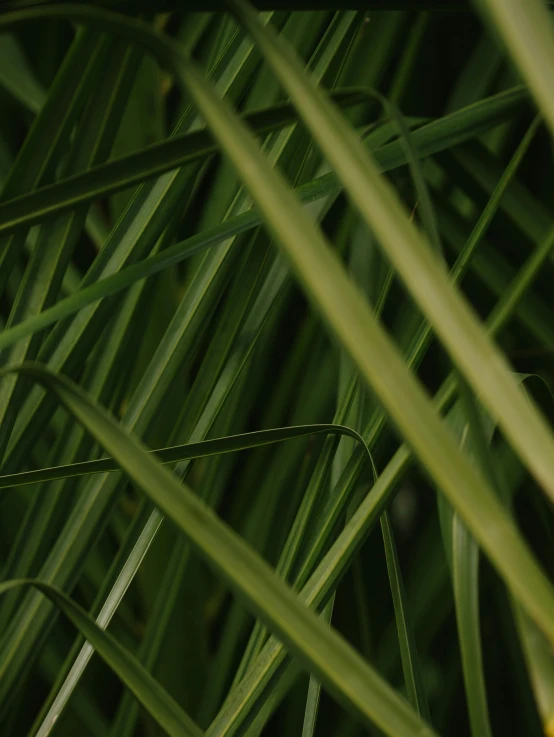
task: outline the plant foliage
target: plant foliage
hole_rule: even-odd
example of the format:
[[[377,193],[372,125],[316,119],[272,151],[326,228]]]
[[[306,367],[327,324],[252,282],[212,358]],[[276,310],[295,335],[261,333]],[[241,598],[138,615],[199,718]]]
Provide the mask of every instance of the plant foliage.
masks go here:
[[[121,0],[94,3],[9,0],[0,6],[0,505],[0,733],[13,736],[222,737],[300,733],[304,736],[554,735],[554,444],[551,387],[554,369],[552,170],[554,30],[548,4],[537,0],[418,1],[330,3],[231,0],[191,4]]]

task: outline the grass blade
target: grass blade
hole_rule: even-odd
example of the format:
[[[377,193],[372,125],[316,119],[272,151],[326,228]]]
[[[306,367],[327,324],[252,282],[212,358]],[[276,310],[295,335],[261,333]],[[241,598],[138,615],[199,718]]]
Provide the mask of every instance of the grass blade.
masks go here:
[[[91,642],[99,653],[140,700],[143,705],[172,737],[200,737],[202,732],[170,696],[159,685],[138,662],[123,649],[111,635],[103,631],[90,619],[86,613],[61,591],[40,581],[13,580],[0,584],[0,595],[19,587],[34,587],[51,600],[78,628]]]
[[[365,720],[374,721],[389,734],[401,737],[414,734],[433,735],[404,701],[343,640],[303,606],[270,569],[246,544],[219,520],[185,487],[147,452],[142,444],[120,428],[114,420],[74,385],[30,363],[17,369],[42,383],[57,395],[67,408],[119,462],[124,470],[150,495],[152,499],[186,534],[212,565],[232,583],[266,621],[310,667],[335,694],[354,707]]]
[[[339,425],[329,424],[327,425],[314,425],[279,428],[253,432],[222,438],[213,439],[150,451],[155,453],[161,463],[167,464],[260,447],[293,439],[320,433],[352,437],[366,447],[363,440],[355,430]],[[0,476],[0,488],[5,488],[79,476],[121,470],[115,460],[107,458],[48,469],[41,469],[9,475]]]
[[[258,43],[347,188],[367,222],[372,227],[391,261],[462,372],[474,387],[520,455],[524,458],[547,494],[554,500],[554,467],[550,467],[554,452],[552,436],[543,418],[528,402],[513,379],[505,360],[490,342],[467,304],[452,290],[442,266],[430,252],[411,224],[390,187],[381,179],[360,143],[335,110],[301,71],[292,56],[283,51],[275,38],[258,24],[254,16],[241,1],[232,4]]]
[[[364,375],[372,385],[431,473],[465,518],[472,531],[539,626],[554,640],[553,618],[554,600],[551,587],[536,566],[519,535],[485,483],[462,458],[449,434],[445,433],[423,395],[408,374],[390,343],[379,329],[365,304],[344,276],[339,264],[309,220],[304,217],[290,193],[259,157],[256,147],[228,109],[208,89],[202,77],[188,65],[181,70],[188,87],[221,144],[232,158],[276,237],[284,247],[311,298],[324,312],[325,317]],[[538,417],[532,413],[525,398],[517,394],[516,414],[533,415],[532,425],[546,444],[550,446],[550,438],[544,431]],[[442,273],[428,250],[418,250],[416,260],[422,259],[431,272]],[[523,443],[541,463],[548,460],[548,454],[538,453],[536,444],[531,448],[527,436]],[[397,385],[402,385],[404,398],[409,385],[410,404],[398,405]],[[483,342],[471,319],[463,323],[479,344]],[[496,365],[500,359],[487,342],[485,354]],[[333,272],[333,293],[328,281],[321,281],[322,274]],[[285,224],[279,214],[286,207],[291,216]],[[503,367],[501,373],[511,387],[513,381]],[[440,469],[436,464],[437,448],[442,448]],[[500,526],[502,533],[491,535],[490,529]],[[416,430],[424,421],[426,428],[425,435]],[[479,498],[479,513],[473,495],[476,491]],[[451,295],[451,287],[447,284],[443,295]],[[496,381],[492,389],[497,397],[499,387]],[[498,546],[509,541],[501,555]],[[261,185],[270,182],[271,188]]]
[[[430,724],[430,715],[423,683],[419,659],[409,616],[406,610],[406,595],[391,524],[386,510],[381,517],[381,522],[388,572],[393,600],[400,647],[402,665],[408,698],[413,707]]]
[[[0,236],[43,221],[51,217],[121,191],[171,170],[206,159],[218,150],[207,132],[202,129],[186,134],[178,135],[166,141],[152,145],[140,151],[92,167],[87,171],[68,176],[53,184],[38,188],[33,193],[6,200],[0,204]],[[296,122],[297,118],[294,108],[288,103],[244,114],[244,121],[258,134],[268,133],[288,126]],[[348,107],[366,104],[369,95],[365,89],[344,89],[331,93],[332,98],[341,106]]]
[[[544,4],[535,0],[531,0],[523,5],[517,0],[476,0],[476,5],[491,14],[495,26],[503,38],[512,57],[528,84],[552,132],[554,133],[554,98],[549,81],[552,67],[554,63],[554,31],[549,13]]]

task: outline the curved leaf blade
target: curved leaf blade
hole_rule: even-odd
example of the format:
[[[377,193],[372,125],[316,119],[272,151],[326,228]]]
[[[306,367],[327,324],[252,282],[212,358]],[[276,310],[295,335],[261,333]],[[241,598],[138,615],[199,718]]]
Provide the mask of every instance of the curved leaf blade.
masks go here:
[[[365,446],[363,439],[356,431],[344,426],[329,424],[278,428],[195,442],[151,451],[161,463],[166,464],[246,450],[316,434],[335,434],[353,438]],[[122,470],[113,458],[107,458],[56,467],[0,476],[0,489],[60,479]]]
[[[117,642],[113,636],[99,628],[89,616],[62,591],[39,580],[13,580],[0,583],[0,595],[21,587],[32,587],[38,590],[53,602],[73,623],[90,642],[105,661],[123,681],[160,725],[173,737],[201,737],[203,732],[135,658],[131,655]]]
[[[410,737],[415,733],[423,737],[431,737],[435,733],[424,724],[407,703],[335,632],[304,606],[263,560],[171,473],[148,453],[142,443],[119,426],[102,408],[95,404],[76,385],[32,363],[11,368],[38,381],[55,394],[71,413],[114,457],[134,482],[144,489],[159,508],[178,525],[211,565],[215,567],[247,601],[250,605],[339,699],[354,708],[366,722],[377,724],[390,735]]]

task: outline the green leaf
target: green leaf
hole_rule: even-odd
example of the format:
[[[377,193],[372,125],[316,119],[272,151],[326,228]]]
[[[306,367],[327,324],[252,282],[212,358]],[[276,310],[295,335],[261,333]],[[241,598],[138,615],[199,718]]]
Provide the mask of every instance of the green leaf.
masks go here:
[[[83,95],[89,93],[91,86],[95,81],[94,72],[98,70],[98,55],[102,45],[96,34],[85,31],[77,35],[64,60],[53,83],[47,100],[36,119],[10,170],[3,187],[2,194],[3,198],[12,197],[34,189],[51,176],[59,158],[65,152],[70,131],[84,103]],[[3,240],[0,244],[0,292],[3,293],[8,276],[24,243],[24,232]]]
[[[439,509],[445,547],[451,570],[459,639],[471,730],[473,735],[492,735],[485,683],[481,638],[479,596],[479,548],[459,516],[443,499],[439,497]],[[464,412],[461,399],[448,414],[448,420],[459,438],[461,447],[469,444],[472,456],[476,455],[474,448],[479,441],[475,427],[475,419],[468,412]],[[488,423],[486,442],[491,442],[494,425],[487,417]]]
[[[543,629],[554,640],[553,616],[554,598],[550,585],[536,566],[519,535],[487,486],[461,456],[449,434],[445,432],[423,395],[405,369],[389,341],[377,326],[369,310],[343,274],[338,263],[310,221],[302,214],[290,193],[259,156],[255,146],[225,106],[211,94],[203,80],[190,65],[182,69],[188,88],[226,152],[230,155],[270,226],[274,235],[284,247],[308,294],[323,312],[330,325],[381,399],[430,472],[461,513],[514,592]],[[543,451],[551,442],[540,421],[523,396],[513,389],[513,381],[497,354],[482,337],[479,329],[457,298],[452,307],[462,320],[464,336],[483,350],[487,365],[486,376],[491,376],[491,363],[499,372],[493,371],[495,382],[488,384],[500,416],[509,419],[496,400],[502,395],[502,403],[518,416],[518,428],[522,427],[520,414],[541,440],[542,451],[537,443],[530,443],[528,433],[521,440],[526,451],[545,469],[551,456]],[[411,264],[410,283],[415,283],[416,274],[426,278],[417,286],[418,294],[426,304],[436,287],[448,304],[453,298],[451,288],[429,250],[418,246],[401,266],[405,276]],[[400,226],[408,243],[417,237],[386,189],[376,178],[373,183],[391,208],[387,213],[385,235]],[[348,149],[355,139],[349,136],[347,148],[340,151],[351,166],[367,168],[367,158],[356,148],[356,164]],[[312,99],[313,89],[295,69],[293,75],[308,100]],[[484,366],[479,362],[470,366],[466,355],[464,363],[480,383]],[[400,407],[398,400],[398,385],[403,387],[404,403]],[[286,209],[290,216],[284,221],[279,213]],[[336,150],[331,156],[335,164],[340,163]],[[261,34],[261,27],[251,23],[249,27]],[[332,281],[321,277],[330,271],[333,275]],[[284,63],[283,56],[271,45],[280,61]],[[432,275],[440,288],[427,280]],[[445,317],[441,312],[439,322],[444,325]],[[319,121],[319,98],[315,110]],[[417,430],[423,423],[426,429],[424,433]],[[295,96],[295,101],[300,108],[300,96]],[[379,219],[385,212],[378,207]],[[509,541],[502,553],[498,549]],[[516,409],[510,408],[512,398]],[[437,465],[437,453],[442,463]]]
[[[554,652],[540,631],[518,606],[514,606],[515,621],[519,631],[525,657],[538,708],[542,721],[546,737],[550,737],[554,732]]]
[[[527,401],[512,378],[506,362],[488,339],[468,305],[452,290],[443,267],[429,251],[424,240],[413,227],[390,187],[379,176],[362,145],[337,112],[301,72],[290,54],[283,52],[274,37],[259,25],[243,3],[233,3],[236,9],[287,89],[303,118],[333,165],[360,211],[381,242],[385,252],[458,366],[498,421],[500,426],[548,494],[554,499],[554,445],[551,434],[543,419]]]
[[[9,34],[3,34],[0,38],[0,84],[33,113],[39,112],[46,98],[45,90],[35,78],[28,62],[16,38]]]
[[[107,156],[114,140],[125,102],[129,84],[134,77],[136,64],[139,57],[138,52],[121,44],[105,42],[97,60],[92,60],[93,74],[102,74],[105,82],[91,95],[84,119],[79,128],[79,137],[69,152],[66,167],[71,171],[84,169]],[[8,319],[8,327],[19,322],[30,314],[35,314],[55,300],[68,262],[75,247],[86,218],[86,210],[81,209],[61,217],[41,228]],[[3,456],[14,421],[14,409],[21,387],[14,376],[3,382],[0,391],[0,450]],[[36,359],[39,351],[40,340],[32,336],[12,347],[6,360],[13,363]],[[90,73],[84,75],[81,86],[89,87],[88,77]],[[76,97],[83,97],[82,89],[77,89]]]
[[[7,200],[0,204],[0,235],[35,224],[55,215],[129,188],[144,181],[185,165],[204,160],[217,151],[217,147],[206,130],[198,130],[187,134],[177,135],[168,140],[143,148],[139,153],[131,153],[103,164],[96,165],[84,172],[68,176],[53,184],[39,188],[32,193]],[[294,108],[289,104],[280,104],[244,114],[244,121],[258,134],[268,133],[294,124],[297,118]],[[369,93],[363,89],[346,89],[333,92],[332,96],[338,104],[346,108],[367,103]]]
[[[97,598],[101,605],[95,624],[104,631],[128,590],[134,575],[142,562],[163,520],[163,516],[156,509],[152,513],[149,506],[145,504],[142,512],[137,515],[118,554],[113,562],[112,567]],[[94,652],[92,642],[77,640],[65,661],[64,666],[59,671],[51,692],[35,722],[30,732],[38,737],[47,737],[52,731],[80,679]]]
[[[518,494],[507,536],[499,532],[483,491],[497,493],[486,452],[477,464],[443,419],[464,392],[478,451],[488,450],[473,409],[482,400],[449,363],[442,342],[395,268],[321,146],[321,125],[305,124],[306,99],[293,101],[258,44],[233,14],[126,0],[125,4],[31,2],[2,3],[0,26],[22,53],[21,90],[0,85],[0,179],[8,183],[0,204],[2,227],[18,212],[22,226],[4,233],[0,251],[0,358],[36,354],[52,373],[70,378],[152,449],[185,448],[213,439],[239,444],[238,451],[170,462],[176,477],[268,563],[315,617],[334,599],[334,625],[400,694],[408,689],[417,712],[416,681],[429,699],[436,732],[450,734],[453,713],[486,735],[488,709],[495,730],[540,736],[549,725],[548,699],[550,639],[528,613],[542,596],[525,569],[526,541],[547,570],[554,537],[553,510],[532,475],[497,429],[492,460]],[[550,142],[532,108],[533,99],[502,47],[475,13],[427,13],[436,3],[381,9],[373,1],[361,10],[271,8],[258,19],[301,58],[295,70],[332,98],[336,90],[362,91],[365,100],[344,112],[356,136],[406,208],[423,248],[438,252],[435,207],[451,291],[463,294],[516,369],[551,377],[554,314],[548,304],[552,265]],[[111,461],[114,470],[22,484],[2,497],[0,556],[4,580],[38,579],[67,593],[138,660],[210,737],[258,737],[270,728],[296,733],[301,726],[324,737],[351,737],[360,730],[359,715],[348,701],[314,703],[327,686],[240,594],[229,579],[211,571],[198,551],[97,441],[45,389],[26,376],[0,429],[8,443],[0,474],[21,483],[28,471],[76,473],[80,462]],[[0,598],[0,722],[5,733],[33,736],[167,733],[94,652],[93,644],[59,620],[59,610],[37,590],[19,586]],[[135,84],[124,82],[114,103],[125,110],[108,165],[67,169],[70,152],[102,133],[88,101],[109,93],[101,54],[124,43],[141,62]],[[456,510],[456,585],[453,597],[428,481],[448,505],[469,499],[474,526]],[[334,433],[318,433],[244,452],[240,446],[256,428],[304,428],[317,422],[355,428],[366,443]],[[474,527],[493,531],[487,553],[505,560],[504,573],[486,571],[478,592]],[[30,259],[54,259],[68,236],[52,226],[67,217],[75,223],[72,252],[51,281],[51,268],[29,270]],[[247,129],[254,114],[288,108],[292,122],[266,133]],[[45,94],[38,116],[25,106],[25,76],[36,79]],[[409,113],[405,128],[368,96],[370,87]],[[418,412],[421,387],[436,394],[431,438],[426,438],[428,414]],[[395,531],[387,549],[389,576],[376,523],[385,512]],[[23,297],[24,272],[29,286],[52,294],[35,310]],[[380,331],[398,348],[403,370],[392,373]],[[455,600],[460,624],[463,670],[452,629]],[[213,105],[207,118],[193,98],[213,91]],[[295,228],[299,211],[319,226],[310,232]],[[449,496],[441,495],[440,467],[451,469]],[[296,250],[309,256],[301,269],[289,267]],[[552,607],[542,600],[542,621],[552,622]],[[372,483],[368,449],[380,470]],[[335,136],[349,126],[337,112]],[[518,579],[529,609],[513,594]],[[545,414],[552,415],[550,403],[533,394]],[[384,734],[365,717],[361,728]],[[387,593],[392,586],[398,628]],[[282,198],[282,179],[295,194]],[[273,197],[273,210],[258,206]]]
[[[321,691],[321,685],[318,680],[310,676],[302,729],[302,737],[313,737],[315,730],[319,706]],[[334,594],[327,603],[324,608],[321,615],[322,620],[330,624],[334,605]]]
[[[222,522],[186,487],[148,453],[142,443],[126,432],[101,408],[93,403],[78,387],[35,365],[29,364],[15,369],[39,381],[57,396],[66,407],[113,456],[130,477],[147,492],[156,505],[178,525],[211,565],[217,569],[318,677],[329,688],[344,702],[350,704],[368,723],[375,722],[389,734],[409,737],[415,729],[422,736],[433,734],[402,699],[381,678],[338,634],[328,628],[296,598],[294,594],[275,576],[268,565]]]
[[[38,580],[13,580],[0,583],[0,595],[19,587],[33,587],[47,597],[68,617],[84,636],[93,644],[94,648],[130,689],[141,703],[166,731],[171,737],[200,737],[203,733],[181,708],[138,662],[109,634],[100,629],[83,610],[61,591]]]
[[[494,25],[501,35],[513,60],[521,72],[537,102],[552,132],[554,133],[554,96],[551,89],[550,80],[551,69],[554,62],[554,30],[550,15],[545,5],[538,0],[530,0],[524,5],[517,0],[475,0],[476,6],[491,14]]]
[[[385,511],[381,516],[381,523],[388,571],[392,595],[399,640],[402,665],[408,698],[418,713],[430,723],[430,716],[416,646],[409,616],[406,610],[406,595],[402,578],[393,532],[388,513]]]
[[[318,606],[336,585],[391,497],[396,487],[405,474],[412,461],[412,454],[405,444],[397,450],[371,491],[367,495],[345,529],[337,538],[328,554],[306,582],[311,571],[310,565],[318,560],[318,553],[321,549],[315,541],[312,548],[317,553],[307,556],[308,563],[300,574],[303,587],[301,595],[304,601],[311,606]],[[255,699],[271,698],[264,689],[268,689],[280,672],[286,669],[284,648],[277,640],[271,638],[249,673],[233,692],[208,731],[210,737],[232,734],[247,716]],[[512,283],[506,286],[499,301],[489,319],[488,324],[491,335],[496,335],[504,328],[521,298],[549,256],[554,242],[550,232],[529,258],[525,266]],[[456,383],[451,375],[443,384],[436,398],[436,406],[443,411],[451,403],[455,395]],[[346,469],[338,485],[343,490],[354,484],[359,474],[360,466],[359,460]],[[370,422],[369,429],[363,434],[368,444],[374,432],[374,424]],[[498,195],[503,189],[509,179],[504,177],[498,186]],[[551,345],[553,340],[547,337],[544,345]],[[336,520],[336,516],[331,516],[331,527]]]
[[[278,428],[241,434],[235,436],[213,439],[166,448],[153,451],[161,463],[167,464],[255,448],[320,433],[347,436],[355,439],[364,446],[364,441],[356,431],[340,425],[330,424],[326,425],[313,425]],[[40,469],[8,475],[0,476],[0,488],[5,488],[79,476],[120,470],[117,460],[110,458],[72,464],[48,469]]]
[[[116,293],[143,278],[151,276],[164,269],[260,224],[263,218],[253,210],[232,217],[222,223],[172,246],[114,275],[103,278],[88,286],[82,286],[78,291],[49,308],[3,331],[0,335],[0,348],[6,347],[29,334],[43,329],[54,322],[70,315],[96,301]],[[503,94],[420,128],[411,135],[419,155],[433,153],[437,150],[437,140],[441,147],[447,148],[458,143],[463,130],[469,138],[488,126],[496,124],[501,117],[510,111],[521,97],[518,89],[507,96]],[[307,204],[339,191],[335,175],[326,175],[297,188],[296,193],[300,200]],[[375,157],[382,171],[388,171],[404,164],[406,160],[402,142],[393,142],[375,150]],[[526,142],[520,148],[520,157],[526,149]],[[483,218],[490,218],[491,212],[486,212]],[[505,175],[511,178],[512,170]],[[473,248],[478,244],[476,239]]]

